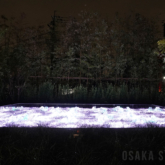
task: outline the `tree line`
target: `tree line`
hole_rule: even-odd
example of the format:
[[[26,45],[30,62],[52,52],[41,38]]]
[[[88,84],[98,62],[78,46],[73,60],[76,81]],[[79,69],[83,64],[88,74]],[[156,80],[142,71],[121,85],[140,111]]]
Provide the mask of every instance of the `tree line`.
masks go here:
[[[60,77],[68,77],[68,79],[75,77],[80,77],[80,84],[83,77],[91,79],[126,78],[138,79],[142,78],[155,79],[159,79],[163,68],[159,67],[161,62],[157,58],[158,51],[157,47],[158,35],[159,31],[156,22],[148,19],[137,13],[131,13],[127,18],[121,18],[117,13],[113,21],[110,21],[103,18],[97,13],[90,13],[86,11],[81,11],[78,19],[71,17],[67,21],[63,21],[62,17],[58,16],[57,17],[55,12],[51,21],[47,26],[47,30],[41,26],[37,28],[31,27],[26,27],[22,28],[21,23],[15,22],[11,18],[9,21],[6,17],[2,16],[3,23],[2,21],[0,28],[0,74],[1,86],[4,86],[4,90],[8,92],[11,96],[14,95],[22,90],[30,80],[29,76]]]

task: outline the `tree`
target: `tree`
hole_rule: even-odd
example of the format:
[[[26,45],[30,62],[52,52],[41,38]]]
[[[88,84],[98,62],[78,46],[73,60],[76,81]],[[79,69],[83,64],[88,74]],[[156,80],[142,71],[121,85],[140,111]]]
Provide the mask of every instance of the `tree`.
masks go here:
[[[63,41],[62,40],[63,54],[68,51],[68,48],[73,48],[74,52],[74,56],[73,54],[75,60],[74,65],[80,73],[74,73],[74,75],[78,75],[80,77],[86,76],[95,78],[103,76],[103,71],[105,75],[105,69],[104,62],[106,61],[104,56],[108,56],[107,55],[108,48],[105,43],[108,41],[107,36],[108,26],[106,21],[99,17],[98,13],[89,13],[85,11],[80,12],[78,20],[71,18],[68,22],[66,26],[66,29],[62,37]]]
[[[159,51],[161,52],[159,53],[163,53],[161,54],[165,53],[165,39],[161,39],[163,40],[160,40],[157,42]]]
[[[19,101],[19,98],[22,91],[25,88],[28,81],[29,76],[31,76],[40,72],[41,65],[41,61],[42,57],[44,59],[45,54],[44,53],[43,48],[39,47],[38,40],[37,35],[38,37],[38,32],[33,28],[23,28],[17,27],[18,23],[14,24],[10,23],[10,26],[9,26],[5,36],[7,41],[4,48],[4,46],[3,46],[1,51],[1,55],[0,56],[1,60],[0,62],[2,67],[1,72],[3,76],[2,77],[3,82],[5,86],[6,90],[12,99],[13,102],[15,100],[15,96],[17,96],[17,101]]]
[[[62,21],[62,18],[58,16],[55,15],[55,11],[54,10],[54,15],[52,16],[52,20],[48,25],[50,38],[51,39],[47,40],[47,44],[49,48],[50,52],[49,50],[50,56],[50,76],[52,76],[53,65],[54,66],[56,62],[56,48],[58,47],[59,39],[59,35],[58,37],[59,32],[57,31],[58,25],[59,22]]]
[[[117,56],[120,57],[123,53],[124,59],[126,59],[125,67],[122,68],[124,74],[122,75],[125,77],[130,77],[145,78],[149,76],[153,78],[153,76],[155,76],[157,71],[155,69],[155,73],[154,75],[154,70],[152,75],[148,73],[148,72],[154,68],[155,68],[155,62],[151,64],[148,60],[155,57],[151,54],[153,54],[154,50],[156,47],[158,29],[156,23],[152,20],[150,20],[141,15],[137,13],[133,13],[128,17],[122,20],[118,17],[116,17],[117,27],[115,23],[113,28],[112,35],[113,39],[115,39],[111,41],[116,45],[115,51]],[[147,67],[145,67],[148,66],[148,70]]]

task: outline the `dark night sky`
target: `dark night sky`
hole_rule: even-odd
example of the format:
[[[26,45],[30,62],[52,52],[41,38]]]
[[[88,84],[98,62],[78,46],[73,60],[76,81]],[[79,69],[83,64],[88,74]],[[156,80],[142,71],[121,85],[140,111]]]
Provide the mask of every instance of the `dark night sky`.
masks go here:
[[[116,12],[118,12],[122,15],[127,15],[131,9],[132,11],[138,12],[149,18],[155,17],[159,17],[160,29],[163,31],[162,25],[161,21],[165,18],[165,0],[0,0],[0,15],[4,15],[8,18],[12,17],[19,18],[21,13],[25,13],[26,15],[26,22],[25,20],[26,26],[30,26],[47,25],[47,23],[49,23],[51,19],[51,15],[53,15],[53,11],[55,10],[57,11],[57,15],[67,17],[71,15],[77,17],[77,15],[80,11],[85,9],[88,11],[96,11],[100,13],[103,17],[108,16],[109,19],[113,18]]]

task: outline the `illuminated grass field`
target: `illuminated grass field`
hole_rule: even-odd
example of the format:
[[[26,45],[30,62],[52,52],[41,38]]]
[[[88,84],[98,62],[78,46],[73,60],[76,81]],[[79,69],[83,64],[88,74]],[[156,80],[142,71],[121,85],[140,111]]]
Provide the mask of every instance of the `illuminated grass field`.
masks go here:
[[[126,128],[147,127],[148,125],[152,125],[161,127],[165,127],[165,119],[164,121],[165,113],[165,108],[153,104],[149,105],[146,104],[142,105],[135,104],[130,105],[124,104],[119,105],[115,104],[75,104],[77,105],[69,104],[12,104],[14,105],[0,106],[0,127],[8,127],[12,126],[23,127],[31,127],[44,126],[52,128]]]
[[[0,164],[35,164],[39,165],[44,164],[61,164],[76,165],[93,164],[98,165],[102,164],[106,165],[127,164],[138,164],[136,163],[145,164],[163,163],[165,159],[165,135],[164,130],[165,122],[164,118],[165,112],[165,108],[161,106],[150,104],[119,104],[51,104],[31,103],[23,104],[4,105],[0,107]],[[142,156],[143,152],[147,153]],[[149,152],[151,155],[149,160]],[[131,156],[129,155],[131,151]]]

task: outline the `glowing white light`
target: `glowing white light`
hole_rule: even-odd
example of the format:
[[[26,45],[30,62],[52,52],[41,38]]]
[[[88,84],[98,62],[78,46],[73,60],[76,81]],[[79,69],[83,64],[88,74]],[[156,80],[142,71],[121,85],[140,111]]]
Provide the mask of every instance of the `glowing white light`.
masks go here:
[[[15,125],[19,127],[35,127],[39,125],[45,125],[48,127],[64,128],[95,127],[118,128],[127,128],[139,126],[144,126],[149,123],[160,126],[165,126],[165,120],[164,122],[165,113],[165,109],[158,107],[154,108],[150,107],[147,109],[143,108],[137,109],[133,109],[129,107],[123,108],[118,106],[113,108],[102,107],[98,108],[94,107],[90,108],[68,107],[42,107],[44,106],[38,107],[18,107],[12,106],[14,107],[0,107],[0,127],[6,127],[11,125]]]
[[[75,89],[62,89],[62,95],[64,95],[71,94],[75,92]]]

